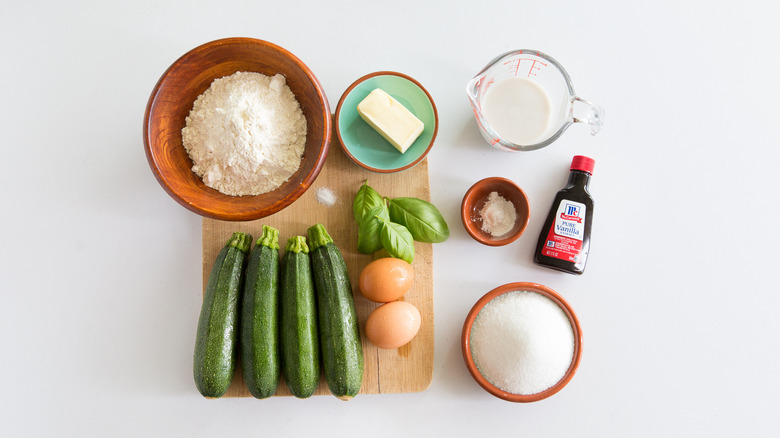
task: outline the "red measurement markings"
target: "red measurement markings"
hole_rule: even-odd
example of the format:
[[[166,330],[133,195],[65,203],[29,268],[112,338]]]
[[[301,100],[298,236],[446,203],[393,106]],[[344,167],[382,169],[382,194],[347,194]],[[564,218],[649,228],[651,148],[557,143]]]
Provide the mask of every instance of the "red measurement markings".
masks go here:
[[[475,86],[476,89],[478,89],[478,95],[484,95],[494,83],[494,79],[490,78],[489,80],[485,81],[485,78],[480,79]]]
[[[488,132],[482,122],[482,117],[480,111],[475,104],[471,101],[472,110],[475,116],[477,123],[479,127],[482,132]],[[493,78],[490,78],[487,82],[479,85],[478,86],[481,90],[480,94],[484,94],[495,82]],[[489,141],[492,146],[500,141],[498,138],[493,138]]]
[[[541,61],[531,58],[518,58],[503,63],[507,66],[513,71],[514,76],[518,76],[520,65],[522,61],[531,61],[531,65],[528,71],[527,77],[536,76],[536,71],[540,71],[541,67],[545,67],[548,65]]]
[[[528,77],[533,76],[531,75],[536,76],[536,71],[540,71],[541,67],[545,67],[548,65],[547,64],[541,61],[537,60],[533,60],[531,67],[527,76]],[[540,66],[536,67],[538,63]]]
[[[513,59],[503,63],[510,68],[510,71],[513,70],[515,71],[513,73],[515,77],[516,76],[518,75],[520,63],[524,58],[516,58],[518,59]],[[514,64],[514,66],[511,65]]]
[[[482,122],[482,119],[478,110],[474,104],[472,104],[472,109],[476,119],[478,125],[482,132],[487,132]],[[497,144],[500,140],[497,138],[493,138],[488,142],[492,145]]]

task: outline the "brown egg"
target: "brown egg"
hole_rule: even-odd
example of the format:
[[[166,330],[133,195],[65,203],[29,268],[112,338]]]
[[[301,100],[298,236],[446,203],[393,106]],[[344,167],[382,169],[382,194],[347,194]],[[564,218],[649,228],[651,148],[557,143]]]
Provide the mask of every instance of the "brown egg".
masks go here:
[[[414,280],[414,271],[411,265],[403,260],[395,258],[381,258],[370,263],[363,269],[360,275],[358,285],[362,294],[371,301],[383,303],[394,301],[402,297],[410,288]]]
[[[367,319],[365,326],[366,337],[377,347],[387,349],[393,349],[398,348],[410,342],[415,336],[419,330],[421,323],[421,316],[419,310],[413,305],[407,302],[401,301],[396,301],[384,304],[373,311]]]

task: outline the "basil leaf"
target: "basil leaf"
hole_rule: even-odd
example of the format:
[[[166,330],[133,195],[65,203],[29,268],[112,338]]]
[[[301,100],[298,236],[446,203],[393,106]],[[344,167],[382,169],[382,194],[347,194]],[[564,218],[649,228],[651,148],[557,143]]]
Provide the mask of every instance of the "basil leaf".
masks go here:
[[[402,259],[411,264],[414,257],[414,242],[411,234],[407,228],[400,224],[395,223],[388,220],[384,220],[381,230],[380,237],[383,247],[388,252],[391,257]]]
[[[380,238],[381,230],[384,220],[389,220],[388,209],[383,205],[372,209],[359,221],[358,236],[358,251],[364,254],[370,254],[383,248]]]
[[[428,243],[438,243],[446,241],[450,233],[447,224],[445,220],[437,208],[432,204],[417,198],[407,197],[390,199],[389,204],[389,214],[392,221],[406,226],[415,240]]]
[[[359,224],[364,216],[373,208],[381,206],[385,206],[385,202],[379,193],[368,185],[367,186],[367,180],[359,189],[353,201],[353,209],[355,221]]]

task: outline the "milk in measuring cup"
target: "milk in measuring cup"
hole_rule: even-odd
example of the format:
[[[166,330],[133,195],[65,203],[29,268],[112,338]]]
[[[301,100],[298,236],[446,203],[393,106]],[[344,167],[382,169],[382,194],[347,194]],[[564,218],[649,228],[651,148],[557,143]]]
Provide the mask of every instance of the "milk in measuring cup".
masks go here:
[[[482,111],[486,120],[499,136],[510,142],[521,145],[532,145],[544,140],[548,137],[547,132],[552,116],[552,106],[550,98],[546,90],[535,81],[521,77],[511,77],[496,82],[488,89],[482,102]]]

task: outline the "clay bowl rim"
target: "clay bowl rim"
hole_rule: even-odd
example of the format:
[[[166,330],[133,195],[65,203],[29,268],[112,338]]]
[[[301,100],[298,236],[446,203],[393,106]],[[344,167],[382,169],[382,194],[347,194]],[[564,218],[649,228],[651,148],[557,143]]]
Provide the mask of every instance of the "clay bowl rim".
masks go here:
[[[187,209],[201,216],[225,221],[250,221],[269,216],[287,207],[304,194],[314,182],[324,166],[329,150],[332,134],[332,116],[325,91],[311,69],[296,56],[282,47],[268,41],[245,37],[231,37],[211,41],[200,45],[183,54],[167,68],[154,86],[146,105],[143,124],[143,138],[144,148],[148,163],[157,181],[174,200]],[[152,131],[153,119],[164,115],[152,113],[163,86],[176,75],[181,73],[180,69],[194,58],[219,46],[258,46],[269,49],[288,59],[300,69],[310,82],[317,96],[317,106],[323,114],[322,142],[318,145],[317,156],[314,164],[297,186],[285,187],[290,181],[284,183],[274,191],[254,196],[234,196],[226,195],[205,185],[196,174],[196,184],[205,195],[205,199],[191,196],[184,196],[175,189],[160,169],[161,161],[159,139]],[[234,211],[221,209],[214,206],[213,199],[222,198],[229,204],[237,204],[242,207]],[[284,197],[267,205],[263,204],[261,198],[283,188]],[[250,69],[240,69],[237,71],[255,71]],[[174,166],[162,166],[170,168]]]
[[[467,232],[472,238],[478,242],[488,246],[503,246],[515,241],[523,234],[527,227],[530,217],[530,206],[527,195],[514,181],[501,177],[489,177],[478,181],[471,186],[464,195],[461,206],[461,220]],[[517,191],[520,195],[524,208],[518,209],[516,204],[515,208],[518,213],[522,210],[527,213],[523,216],[518,216],[516,223],[520,226],[512,233],[505,236],[493,237],[488,233],[481,230],[471,218],[472,207],[481,200],[476,198],[476,192],[489,185],[507,187],[511,191]]]
[[[413,167],[426,158],[433,146],[437,136],[439,125],[438,111],[435,103],[431,95],[428,91],[420,82],[409,76],[400,72],[384,70],[370,73],[363,76],[356,80],[345,90],[340,98],[335,111],[334,123],[336,136],[341,148],[351,161],[363,168],[376,173],[394,173],[403,171]],[[410,81],[422,90],[427,97],[432,107],[435,124],[431,139],[424,152],[416,159],[412,162],[404,166],[393,169],[382,169],[372,167],[362,162],[353,155],[345,144],[341,134],[339,120],[343,103],[352,91],[359,85],[372,77],[383,76],[399,76],[400,77]]]
[[[490,394],[501,399],[518,403],[526,403],[539,401],[547,398],[557,393],[569,383],[575,374],[580,364],[583,346],[582,331],[578,317],[566,300],[551,288],[540,284],[529,282],[515,282],[502,285],[483,295],[474,305],[465,319],[461,339],[462,354],[469,372],[477,383]],[[572,361],[566,373],[556,384],[541,392],[527,395],[510,393],[503,390],[488,382],[475,365],[470,349],[470,339],[471,328],[477,315],[488,302],[500,295],[515,291],[530,291],[538,293],[554,301],[566,314],[572,326],[574,333],[574,352]]]

